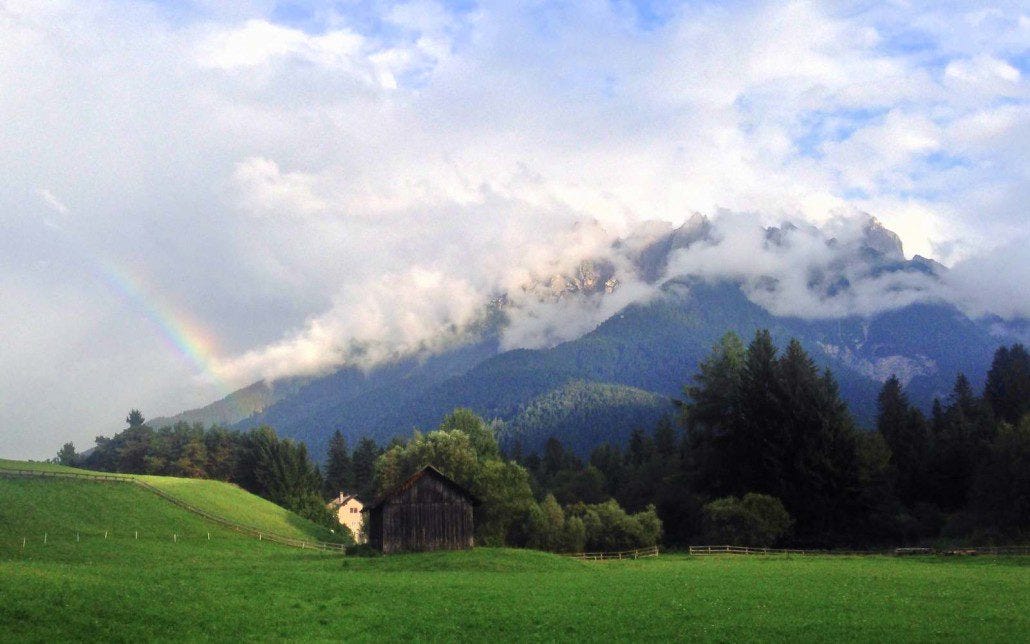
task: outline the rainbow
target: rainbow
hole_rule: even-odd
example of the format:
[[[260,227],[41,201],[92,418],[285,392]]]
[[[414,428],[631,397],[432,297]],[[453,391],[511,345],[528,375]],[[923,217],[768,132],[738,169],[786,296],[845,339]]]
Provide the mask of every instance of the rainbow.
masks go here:
[[[160,333],[169,346],[183,357],[197,373],[200,379],[215,386],[223,398],[235,390],[219,373],[216,342],[213,334],[181,307],[174,306],[168,299],[160,296],[158,289],[149,284],[141,271],[131,272],[126,268],[104,259],[95,257],[98,277],[130,305],[144,315]]]
[[[130,306],[140,312],[151,322],[168,344],[188,362],[196,373],[198,381],[213,385],[224,399],[234,391],[234,386],[219,374],[216,342],[213,334],[180,307],[175,306],[165,298],[161,297],[158,289],[148,283],[142,271],[130,271],[127,267],[106,258],[83,240],[79,240],[67,227],[44,220],[46,225],[57,232],[86,262],[94,276],[121,297]],[[62,215],[68,214],[68,209],[48,191],[41,191],[40,195],[51,209]],[[245,416],[239,408],[239,401],[230,398],[230,403],[241,418]]]

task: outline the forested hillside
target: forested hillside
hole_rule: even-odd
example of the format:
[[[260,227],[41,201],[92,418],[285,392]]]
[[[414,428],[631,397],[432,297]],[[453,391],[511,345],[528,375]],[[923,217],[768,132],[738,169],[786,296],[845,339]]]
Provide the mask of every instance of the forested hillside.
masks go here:
[[[558,432],[581,456],[608,438],[624,441],[634,427],[646,427],[677,398],[705,355],[727,330],[749,338],[758,328],[768,328],[779,344],[795,336],[821,367],[830,367],[837,375],[843,396],[861,426],[873,426],[877,391],[884,380],[895,372],[903,379],[915,404],[928,411],[933,398],[947,393],[957,372],[966,373],[976,387],[982,385],[993,351],[1002,341],[949,305],[915,305],[869,318],[813,321],[775,316],[747,299],[736,284],[677,283],[667,285],[661,298],[646,304],[630,305],[586,335],[549,349],[498,352],[498,339],[489,333],[480,341],[422,360],[410,358],[365,372],[351,367],[312,381],[291,395],[236,425],[242,429],[268,423],[283,434],[306,442],[316,454],[323,453],[330,434],[338,429],[353,442],[365,434],[383,442],[417,427],[428,427],[457,406],[469,407],[486,418],[505,422],[504,442],[522,440],[527,447],[539,447],[551,432]],[[596,394],[589,404],[584,401],[586,385],[606,388],[612,408],[602,411]],[[595,421],[600,414],[610,418],[603,426]]]

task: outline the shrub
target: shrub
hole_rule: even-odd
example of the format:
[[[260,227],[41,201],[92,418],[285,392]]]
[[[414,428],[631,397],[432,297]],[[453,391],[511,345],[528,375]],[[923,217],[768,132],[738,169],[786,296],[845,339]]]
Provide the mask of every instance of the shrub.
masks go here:
[[[661,535],[661,522],[653,506],[649,506],[645,511],[632,515],[627,514],[616,501],[610,500],[600,504],[574,504],[567,509],[569,515],[582,521],[584,528],[584,548],[589,551],[615,551],[632,549],[657,545]]]
[[[748,493],[741,499],[732,496],[714,500],[703,507],[706,538],[713,543],[747,546],[771,546],[788,533],[793,522],[779,499],[766,495],[754,493]]]

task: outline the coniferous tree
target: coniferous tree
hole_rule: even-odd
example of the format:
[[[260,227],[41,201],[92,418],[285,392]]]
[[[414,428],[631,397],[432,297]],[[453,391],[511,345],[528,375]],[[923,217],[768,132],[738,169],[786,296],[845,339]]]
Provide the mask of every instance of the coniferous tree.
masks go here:
[[[965,507],[973,477],[979,464],[985,458],[994,434],[993,414],[985,403],[976,396],[967,378],[961,372],[957,377],[946,407],[942,407],[936,401],[932,418],[933,444],[930,478],[932,485],[933,500],[944,512],[955,512]]]
[[[884,384],[878,397],[877,430],[884,438],[891,451],[890,468],[895,490],[900,500],[909,507],[924,498],[925,480],[929,448],[926,422],[919,410],[911,407],[899,380],[893,374]]]
[[[375,464],[382,451],[379,447],[371,438],[363,437],[358,443],[353,453],[352,459],[353,467],[353,491],[365,502],[371,501],[375,494],[374,482],[375,470]]]
[[[331,498],[342,492],[352,493],[354,482],[353,463],[347,445],[346,440],[340,431],[336,430],[330,440],[328,450],[325,473],[325,497]]]
[[[748,346],[741,375],[739,427],[731,434],[725,462],[736,463],[736,472],[730,487],[730,493],[739,496],[752,491],[770,491],[780,485],[788,440],[785,430],[783,402],[784,398],[777,366],[777,351],[767,330],[759,330]]]
[[[972,486],[970,509],[982,527],[995,536],[1025,539],[1030,532],[1030,415],[1025,415],[1017,427],[1003,423],[978,472]]]
[[[830,543],[851,537],[857,513],[858,485],[859,475],[854,426],[845,404],[840,398],[838,386],[828,370],[821,375],[811,359],[796,340],[791,340],[784,355],[777,363],[783,425],[778,434],[781,443],[774,451],[782,461],[768,475],[778,472],[781,480],[765,487],[784,503],[798,523],[797,536],[812,543]],[[763,491],[762,487],[756,487],[754,491]]]
[[[984,397],[991,407],[995,416],[1011,425],[1017,425],[1024,416],[1030,412],[1030,356],[1022,344],[1015,344],[1010,348],[1002,346],[996,352],[990,369],[987,375]]]
[[[702,362],[692,384],[683,389],[689,401],[683,405],[682,421],[687,430],[685,452],[688,456],[688,475],[698,485],[720,496],[735,492],[744,464],[735,457],[747,439],[741,436],[744,430],[741,415],[742,377],[746,352],[740,338],[729,332],[717,343],[709,357]]]

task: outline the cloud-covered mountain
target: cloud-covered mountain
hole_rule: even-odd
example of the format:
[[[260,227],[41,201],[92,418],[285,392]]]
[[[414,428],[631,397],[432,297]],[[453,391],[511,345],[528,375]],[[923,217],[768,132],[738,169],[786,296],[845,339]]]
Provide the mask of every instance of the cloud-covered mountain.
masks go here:
[[[447,328],[447,344],[427,343],[421,350],[373,364],[350,364],[321,376],[274,381],[267,406],[249,417],[224,418],[247,428],[263,422],[304,441],[319,455],[330,433],[339,428],[352,440],[367,434],[382,442],[418,427],[429,428],[455,406],[467,406],[496,421],[503,440],[535,450],[552,434],[583,452],[606,440],[622,442],[634,426],[649,426],[668,413],[706,354],[724,332],[733,331],[747,339],[759,328],[769,328],[781,346],[791,337],[799,338],[818,363],[833,370],[857,419],[870,426],[880,383],[894,373],[904,382],[915,402],[927,408],[934,397],[946,395],[959,371],[981,383],[996,346],[1017,337],[990,319],[974,320],[956,306],[946,267],[917,256],[906,261],[899,238],[869,216],[838,220],[823,228],[788,224],[762,228],[745,216],[711,220],[696,214],[679,227],[648,223],[570,268],[495,295],[465,328]],[[202,409],[189,418],[204,419]]]

